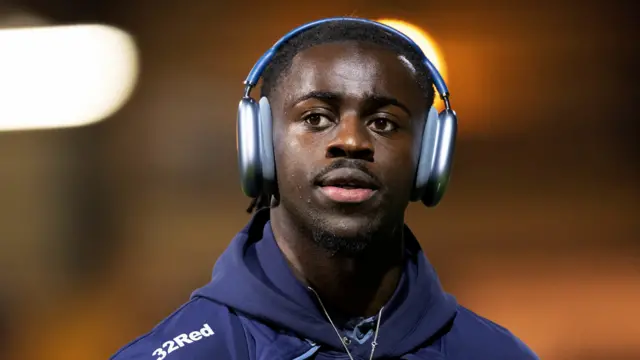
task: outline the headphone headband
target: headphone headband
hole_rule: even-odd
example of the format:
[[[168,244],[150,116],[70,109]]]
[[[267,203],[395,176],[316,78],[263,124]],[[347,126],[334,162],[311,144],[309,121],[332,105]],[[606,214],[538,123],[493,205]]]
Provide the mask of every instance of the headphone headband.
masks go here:
[[[259,59],[252,69],[244,82],[245,86],[245,97],[249,95],[250,90],[257,84],[265,69],[271,61],[281,46],[286,42],[297,35],[311,28],[325,23],[337,21],[346,21],[374,25],[402,38],[410,44],[418,53],[422,55],[424,65],[426,66],[430,73],[436,89],[443,100],[447,109],[450,109],[449,100],[449,92],[444,80],[439,72],[436,68],[426,56],[420,47],[410,38],[401,32],[387,25],[374,21],[366,19],[349,17],[332,17],[318,20],[308,23],[296,28],[288,33],[279,40],[268,50]]]

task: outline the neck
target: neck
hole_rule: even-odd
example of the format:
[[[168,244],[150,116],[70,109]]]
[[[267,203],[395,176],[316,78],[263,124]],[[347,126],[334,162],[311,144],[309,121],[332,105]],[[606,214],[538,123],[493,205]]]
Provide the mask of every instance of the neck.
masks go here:
[[[395,291],[402,272],[403,249],[402,226],[398,227],[397,234],[390,234],[390,238],[372,244],[369,249],[356,256],[343,256],[331,253],[314,242],[311,237],[311,232],[297,225],[282,211],[277,208],[271,208],[271,223],[276,241],[297,278],[317,292],[329,311],[340,317],[347,318],[359,316],[369,317],[375,315],[388,301]]]

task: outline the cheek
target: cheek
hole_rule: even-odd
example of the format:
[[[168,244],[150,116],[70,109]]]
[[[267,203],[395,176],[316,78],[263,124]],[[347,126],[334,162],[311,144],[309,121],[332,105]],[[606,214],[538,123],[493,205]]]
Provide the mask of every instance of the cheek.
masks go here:
[[[278,185],[280,189],[286,189],[289,191],[300,191],[303,184],[308,183],[309,163],[310,156],[308,146],[304,146],[304,142],[301,138],[289,135],[281,136],[274,136],[274,155],[276,163],[276,168]]]
[[[396,184],[397,189],[411,191],[413,187],[415,181],[416,167],[413,159],[412,152],[407,152],[405,156],[401,159],[395,159],[393,170],[390,174],[391,178],[388,183]]]
[[[389,188],[393,189],[392,193],[399,195],[405,192],[409,192],[413,189],[417,165],[417,158],[415,148],[415,143],[408,137],[404,146],[388,147],[380,147],[375,150],[379,155],[377,159],[378,167],[381,171],[380,175],[383,181]]]

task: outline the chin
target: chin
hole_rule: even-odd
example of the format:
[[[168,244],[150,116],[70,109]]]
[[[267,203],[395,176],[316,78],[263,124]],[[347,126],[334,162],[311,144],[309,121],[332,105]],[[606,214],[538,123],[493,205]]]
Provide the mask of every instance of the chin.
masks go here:
[[[328,215],[316,217],[312,226],[313,240],[322,247],[331,252],[346,255],[356,255],[366,251],[371,245],[375,243],[381,232],[380,222],[376,219],[369,216],[354,214],[326,214]]]
[[[371,214],[355,213],[330,213],[321,214],[316,220],[316,227],[323,228],[339,236],[350,237],[355,237],[374,232],[379,226],[379,218]]]
[[[398,224],[402,225],[402,219],[395,217],[394,204],[386,202],[384,197],[379,194],[363,203],[351,204],[337,203],[329,200],[318,192],[313,194],[301,202],[297,197],[280,198],[279,206],[290,216],[293,221],[308,232],[313,242],[331,253],[346,256],[356,256],[363,253],[372,248],[375,244],[394,239],[393,234]]]

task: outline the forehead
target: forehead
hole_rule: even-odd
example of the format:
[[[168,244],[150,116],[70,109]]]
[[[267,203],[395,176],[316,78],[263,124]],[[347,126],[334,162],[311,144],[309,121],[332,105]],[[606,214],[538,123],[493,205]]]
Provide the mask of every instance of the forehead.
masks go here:
[[[313,91],[327,91],[341,94],[346,97],[361,98],[368,94],[391,96],[409,104],[423,101],[422,92],[416,80],[415,70],[408,60],[390,50],[377,45],[352,42],[342,42],[317,45],[298,53],[293,59],[290,67],[283,79],[280,91],[285,101],[292,99]]]

